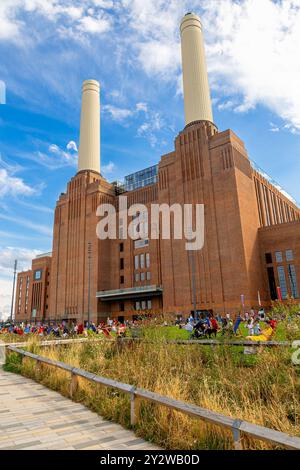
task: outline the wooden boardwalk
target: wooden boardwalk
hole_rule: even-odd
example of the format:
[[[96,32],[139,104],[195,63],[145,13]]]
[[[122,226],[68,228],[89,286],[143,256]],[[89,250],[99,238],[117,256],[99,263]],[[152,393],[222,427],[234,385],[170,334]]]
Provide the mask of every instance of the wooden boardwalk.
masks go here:
[[[98,415],[80,404],[73,402],[69,399],[33,381],[22,376],[5,372],[0,366],[0,450],[27,450],[32,449],[73,450],[155,450],[159,448],[135,436],[133,432],[125,429],[119,425],[103,419]]]

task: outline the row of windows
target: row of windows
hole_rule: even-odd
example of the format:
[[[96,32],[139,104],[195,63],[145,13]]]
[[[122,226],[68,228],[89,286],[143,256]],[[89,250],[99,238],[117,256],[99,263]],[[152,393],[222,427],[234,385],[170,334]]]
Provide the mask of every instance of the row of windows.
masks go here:
[[[135,255],[134,260],[134,264],[135,270],[147,268],[148,270],[150,267],[150,255],[149,253],[143,254],[145,253],[139,255]]]
[[[289,264],[287,267],[288,277],[290,285],[292,297],[297,298],[299,298],[299,293],[297,280],[295,266]],[[278,273],[278,277],[282,296],[282,298],[285,299],[288,297],[288,291],[284,266],[278,266],[277,269]]]
[[[293,261],[294,259],[294,255],[293,250],[289,249],[290,250],[286,250],[284,254],[283,253],[282,251],[276,251],[275,254],[275,259],[276,263],[282,263],[284,260],[284,255],[286,261]],[[272,253],[266,253],[265,255],[266,263],[269,264],[273,264],[273,258]]]
[[[146,280],[149,281],[151,280],[151,274],[148,270],[147,272],[137,273],[135,273],[134,278],[135,282],[144,281]],[[120,278],[120,284],[124,284],[125,280],[124,275],[121,275]]]
[[[137,301],[135,304],[135,310],[150,310],[152,307],[152,301],[150,300],[146,300],[142,301]]]
[[[149,246],[149,239],[139,239],[134,241],[134,249],[138,249],[143,248],[147,246]],[[123,253],[124,251],[124,243],[120,243],[119,247],[120,253]]]
[[[144,281],[146,280],[149,281],[151,280],[151,274],[148,270],[145,274],[145,272],[139,273],[135,273],[135,278],[134,276],[135,282]]]

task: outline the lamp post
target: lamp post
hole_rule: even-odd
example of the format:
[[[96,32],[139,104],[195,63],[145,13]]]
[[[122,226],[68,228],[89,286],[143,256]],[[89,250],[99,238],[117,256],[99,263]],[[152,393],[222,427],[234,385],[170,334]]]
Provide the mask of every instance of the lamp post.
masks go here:
[[[192,297],[194,312],[194,320],[196,323],[197,319],[197,310],[196,289],[196,281],[195,262],[194,251],[189,249],[188,254],[190,262],[191,275],[192,287]],[[192,238],[192,228],[188,226],[187,233],[190,241]]]
[[[15,288],[15,284],[17,268],[17,260],[15,260],[14,265],[14,270],[13,287],[12,295],[11,308],[10,320],[12,323],[13,317],[13,312],[14,300]]]
[[[191,270],[192,290],[193,305],[194,311],[194,317],[195,323],[197,320],[197,312],[196,293],[196,287],[195,268],[195,262],[194,253],[193,251],[189,251],[190,261]]]
[[[88,242],[88,328],[90,324],[90,305],[91,297],[90,293],[91,275],[91,262],[92,250],[92,246],[91,242]]]

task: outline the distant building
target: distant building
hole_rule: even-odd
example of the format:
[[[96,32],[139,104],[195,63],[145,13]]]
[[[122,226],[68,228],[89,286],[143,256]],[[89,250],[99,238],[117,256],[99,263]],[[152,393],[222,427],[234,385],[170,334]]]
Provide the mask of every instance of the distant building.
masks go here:
[[[162,156],[159,164],[128,176],[122,185],[109,183],[100,175],[100,128],[99,83],[92,80],[84,82],[82,104],[78,172],[68,184],[66,193],[60,194],[55,211],[52,253],[33,259],[31,270],[18,275],[15,315],[16,320],[69,320],[86,321],[90,311],[90,320],[97,321],[108,317],[131,318],[143,311],[154,312],[159,311],[188,314],[196,307],[198,311],[231,312],[258,306],[259,301],[266,308],[279,296],[299,298],[300,250],[300,211],[296,203],[288,197],[250,162],[243,141],[230,130],[220,132],[213,121],[205,60],[201,22],[195,14],[187,14],[181,24],[185,114],[186,125],[176,138],[174,151]],[[121,195],[128,197],[128,206],[139,203],[150,208],[151,204],[205,204],[205,241],[203,250],[189,253],[185,249],[185,240],[143,239],[137,240],[123,239],[123,227],[119,225],[117,239],[98,240],[95,229],[100,218],[96,215],[97,206],[104,203],[111,204],[118,210]]]

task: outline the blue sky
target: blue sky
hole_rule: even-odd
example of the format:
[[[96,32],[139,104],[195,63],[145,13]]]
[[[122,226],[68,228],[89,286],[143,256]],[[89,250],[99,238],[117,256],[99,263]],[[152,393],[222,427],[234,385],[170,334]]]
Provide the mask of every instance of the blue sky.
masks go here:
[[[170,0],[0,0],[0,101],[4,101],[4,83],[6,88],[6,104],[0,104],[0,312],[9,310],[13,258],[18,257],[21,269],[28,267],[31,258],[39,252],[51,250],[53,210],[58,196],[76,171],[82,81],[91,77],[101,82],[101,153],[102,171],[108,180],[122,179],[126,174],[158,162],[161,155],[172,150],[174,138],[184,125],[180,54],[179,21],[188,10],[200,13],[205,30],[206,50],[214,110],[214,119],[220,130],[231,128],[244,140],[250,157],[300,201],[299,172],[300,138],[300,0],[273,1],[269,0]]]

